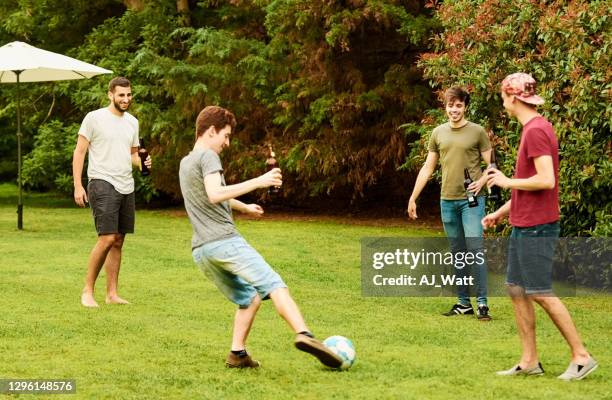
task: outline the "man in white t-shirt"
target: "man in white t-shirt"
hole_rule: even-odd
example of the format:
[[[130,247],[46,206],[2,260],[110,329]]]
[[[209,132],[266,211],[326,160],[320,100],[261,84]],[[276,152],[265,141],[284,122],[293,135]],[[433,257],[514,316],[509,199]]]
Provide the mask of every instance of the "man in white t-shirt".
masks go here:
[[[110,104],[106,107],[88,113],[82,123],[73,157],[74,200],[82,208],[89,202],[93,213],[98,239],[89,257],[87,275],[81,297],[81,304],[86,307],[99,307],[93,296],[95,282],[104,264],[107,276],[107,292],[105,300],[107,304],[129,304],[117,294],[117,290],[123,242],[126,234],[134,232],[135,207],[134,184],[132,173],[133,166],[140,166],[140,159],[138,155],[139,137],[138,120],[127,112],[132,100],[131,85],[128,79],[120,77],[110,80],[108,94]],[[89,150],[87,193],[82,183],[82,173],[85,156]],[[151,169],[151,160],[149,156],[144,164]]]

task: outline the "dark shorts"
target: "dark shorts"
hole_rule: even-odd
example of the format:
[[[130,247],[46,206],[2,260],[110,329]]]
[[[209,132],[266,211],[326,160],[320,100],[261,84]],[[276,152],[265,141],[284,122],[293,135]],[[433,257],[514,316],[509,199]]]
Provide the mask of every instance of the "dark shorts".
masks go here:
[[[89,203],[93,213],[95,225],[98,235],[117,233],[125,234],[134,232],[135,213],[135,197],[134,192],[126,195],[120,193],[116,191],[112,184],[100,179],[93,179],[88,184],[87,189]]]
[[[506,284],[523,287],[526,294],[552,294],[552,270],[554,255],[559,239],[560,228],[559,223],[544,224],[525,228],[513,227],[508,248],[508,266]]]

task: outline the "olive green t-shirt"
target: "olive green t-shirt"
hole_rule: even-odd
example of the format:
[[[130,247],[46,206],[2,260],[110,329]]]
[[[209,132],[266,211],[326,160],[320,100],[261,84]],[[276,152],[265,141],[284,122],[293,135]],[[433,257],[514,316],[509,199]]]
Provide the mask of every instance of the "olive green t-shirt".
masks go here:
[[[482,175],[480,164],[481,152],[492,149],[487,134],[482,126],[468,121],[462,128],[452,128],[449,123],[442,124],[434,129],[429,141],[428,151],[438,153],[442,172],[441,199],[448,200],[458,200],[467,198],[463,184],[464,180],[464,169],[468,168],[472,181],[479,179]]]

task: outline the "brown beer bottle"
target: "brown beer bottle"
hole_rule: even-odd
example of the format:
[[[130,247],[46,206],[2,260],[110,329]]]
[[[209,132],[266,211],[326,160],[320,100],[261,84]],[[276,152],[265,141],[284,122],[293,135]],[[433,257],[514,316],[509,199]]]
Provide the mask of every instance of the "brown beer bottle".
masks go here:
[[[497,202],[501,200],[501,194],[500,187],[495,185],[489,189],[489,194],[488,198],[492,201]],[[491,162],[487,168],[491,168],[498,169],[496,162],[496,158],[495,149],[496,148],[492,147],[491,156]]]
[[[464,187],[466,191],[467,201],[468,199],[468,205],[470,208],[478,206],[478,201],[476,195],[472,192],[467,189],[469,185],[473,182],[469,174],[468,168],[464,168]]]
[[[143,138],[139,139],[140,144],[138,152],[141,162],[141,176],[149,176],[150,172],[149,168],[145,165],[145,162],[149,154],[145,147],[145,146]]]
[[[266,160],[266,172],[279,167],[278,164],[277,159],[276,161],[274,150],[273,152],[272,147],[270,144],[269,149],[269,156]],[[268,193],[271,195],[278,195],[278,192],[279,194],[281,188],[278,186],[272,186],[268,188]]]

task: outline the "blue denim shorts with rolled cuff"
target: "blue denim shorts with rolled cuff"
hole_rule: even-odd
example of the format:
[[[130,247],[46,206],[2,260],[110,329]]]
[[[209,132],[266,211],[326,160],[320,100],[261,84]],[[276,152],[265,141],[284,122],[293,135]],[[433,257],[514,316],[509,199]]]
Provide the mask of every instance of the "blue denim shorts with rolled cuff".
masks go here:
[[[193,259],[202,271],[230,301],[236,304],[241,308],[246,308],[250,305],[257,294],[264,300],[268,299],[270,294],[277,289],[287,287],[281,277],[270,266],[257,251],[248,244],[240,235],[225,239],[209,242],[192,250]]]
[[[552,285],[552,270],[555,251],[559,238],[560,228],[557,222],[529,227],[513,227],[508,248],[508,266],[506,284],[510,286],[518,286],[524,289],[526,295],[549,295],[553,294]]]

